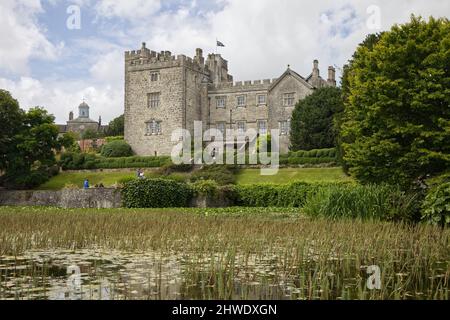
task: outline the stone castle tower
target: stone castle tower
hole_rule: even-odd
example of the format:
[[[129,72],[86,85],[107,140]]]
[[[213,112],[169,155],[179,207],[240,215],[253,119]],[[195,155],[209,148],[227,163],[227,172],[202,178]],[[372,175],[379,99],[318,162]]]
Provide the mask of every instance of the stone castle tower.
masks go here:
[[[172,131],[181,128],[188,129],[193,135],[194,121],[202,121],[204,130],[215,127],[223,132],[230,127],[242,131],[252,128],[265,135],[271,129],[280,129],[280,152],[287,152],[289,147],[289,135],[291,115],[296,103],[308,95],[316,88],[327,86],[336,86],[334,67],[329,67],[327,80],[320,77],[318,60],[314,60],[312,74],[305,78],[289,68],[278,78],[234,83],[233,78],[228,72],[228,62],[219,54],[209,54],[205,60],[202,49],[196,49],[196,56],[192,58],[182,55],[174,56],[168,51],[155,52],[147,49],[144,42],[140,50],[125,52],[125,138],[137,155],[170,155],[173,146],[179,142],[171,142]]]

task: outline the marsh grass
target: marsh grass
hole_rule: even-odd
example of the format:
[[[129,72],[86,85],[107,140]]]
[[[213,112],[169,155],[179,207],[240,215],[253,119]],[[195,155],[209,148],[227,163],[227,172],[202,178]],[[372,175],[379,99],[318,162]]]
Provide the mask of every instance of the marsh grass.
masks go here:
[[[89,251],[81,260],[94,265],[95,275],[83,282],[90,286],[103,279],[98,275],[108,270],[110,298],[127,299],[389,299],[449,299],[450,230],[423,225],[411,225],[369,221],[309,219],[294,209],[252,208],[205,209],[157,209],[65,210],[53,208],[21,208],[1,207],[0,215],[0,297],[17,298],[48,298],[45,292],[35,296],[25,290],[32,290],[60,277],[54,261],[61,260],[63,264],[74,255]],[[368,290],[366,284],[368,276],[366,270],[368,265],[378,265],[381,270],[382,286],[380,290]],[[36,258],[25,257],[33,252],[47,252],[46,264]],[[26,286],[18,285],[27,278]],[[15,270],[16,277],[11,276],[11,270]]]

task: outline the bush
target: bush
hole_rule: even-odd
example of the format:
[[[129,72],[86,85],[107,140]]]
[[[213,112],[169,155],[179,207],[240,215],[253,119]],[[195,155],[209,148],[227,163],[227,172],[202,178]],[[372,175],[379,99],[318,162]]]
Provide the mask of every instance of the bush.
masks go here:
[[[364,186],[360,185],[331,185],[326,187],[320,188],[314,193],[309,194],[303,209],[306,214],[316,217],[339,218],[350,218],[371,219],[393,221],[411,221],[415,220],[418,206],[415,195],[408,194],[401,191],[397,186],[379,185],[368,185]]]
[[[233,187],[233,196],[235,197],[236,205],[252,207],[302,207],[305,203],[308,195],[316,193],[320,189],[332,185],[343,185],[348,184],[348,182],[334,183],[313,183],[296,182],[286,185],[265,184],[257,185],[238,185]]]
[[[235,174],[237,170],[235,166],[225,165],[210,165],[204,166],[201,170],[194,172],[191,176],[191,181],[195,182],[199,180],[211,180],[215,181],[220,185],[227,185],[234,184],[236,179]]]
[[[132,156],[133,153],[131,147],[128,143],[123,140],[113,140],[103,146],[101,152],[102,156],[109,158],[125,157]]]
[[[111,158],[99,157],[92,154],[78,153],[66,152],[61,155],[61,158],[59,163],[63,170],[97,169],[106,169],[129,168],[147,168],[160,167],[170,162],[170,157],[139,157],[139,156],[119,158]]]
[[[214,197],[218,196],[219,192],[219,186],[217,182],[213,180],[201,180],[197,181],[191,185],[192,188],[194,193],[198,195],[206,196],[210,197]]]
[[[429,190],[422,205],[422,220],[426,221],[429,223],[442,226],[450,226],[450,181],[432,186]]]
[[[124,207],[129,208],[155,208],[178,207],[187,207],[192,197],[192,190],[186,183],[182,183],[171,180],[157,179],[136,179],[125,184],[124,188],[122,190],[122,199]]]
[[[106,142],[109,143],[113,141],[122,141],[124,140],[124,136],[109,136],[105,137]]]
[[[159,174],[167,176],[172,174],[175,173],[184,173],[189,172],[193,169],[193,165],[191,164],[179,164],[179,165],[171,163],[166,163],[168,164],[163,165],[158,171]]]

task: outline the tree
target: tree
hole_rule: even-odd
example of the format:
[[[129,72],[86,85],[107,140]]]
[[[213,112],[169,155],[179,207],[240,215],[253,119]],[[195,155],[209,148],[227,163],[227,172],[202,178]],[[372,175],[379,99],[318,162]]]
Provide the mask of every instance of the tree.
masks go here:
[[[428,22],[419,17],[412,16],[411,21],[403,25],[396,25],[388,32],[384,33],[371,49],[366,46],[360,46],[354,56],[348,76],[348,93],[341,125],[342,145],[344,152],[344,161],[353,175],[362,182],[384,182],[397,183],[407,189],[422,175],[441,172],[450,165],[450,57],[450,27],[449,20],[445,18],[439,19],[430,18]]]
[[[123,136],[124,134],[124,115],[122,115],[109,122],[109,125],[107,130],[106,131],[106,135],[109,136]]]
[[[341,96],[341,89],[333,87],[327,87],[316,90],[310,95],[298,103],[293,111],[291,125],[291,151],[330,148],[336,146],[336,131],[334,127],[333,120],[335,114],[343,110],[343,106]]]
[[[5,170],[8,166],[10,161],[9,160],[8,155],[12,153],[15,145],[14,140],[15,135],[21,130],[22,126],[23,111],[19,107],[17,100],[13,99],[9,92],[4,90],[0,90],[0,123],[2,124],[0,127],[0,170]]]
[[[96,131],[92,129],[86,129],[81,135],[81,139],[84,140],[96,139],[100,137],[100,134]]]
[[[60,150],[68,141],[58,139],[58,129],[54,122],[54,117],[50,115],[43,109],[38,107],[31,108],[27,113],[20,109],[17,101],[12,98],[8,91],[0,91],[0,120],[3,124],[0,133],[1,145],[0,162],[1,168],[4,172],[3,181],[7,186],[18,188],[29,188],[34,187],[46,181],[53,170],[50,168],[56,164],[55,155],[55,150]]]
[[[348,64],[344,65],[341,80],[342,100],[343,98],[344,104],[348,103],[348,99],[350,95],[350,89],[349,78],[353,73],[354,63],[355,59],[359,59],[359,52],[362,50],[357,50],[349,61]],[[334,121],[334,125],[338,132],[337,133],[336,141],[337,143],[337,156],[338,161],[342,166],[344,171],[348,174],[349,170],[347,163],[343,161],[344,155],[344,151],[342,146],[344,142],[348,142],[349,137],[344,138],[341,133],[340,128],[343,122],[343,111],[335,115]],[[359,46],[359,47],[363,47],[370,51],[372,51],[375,45],[377,44],[384,32],[374,34],[369,34]]]

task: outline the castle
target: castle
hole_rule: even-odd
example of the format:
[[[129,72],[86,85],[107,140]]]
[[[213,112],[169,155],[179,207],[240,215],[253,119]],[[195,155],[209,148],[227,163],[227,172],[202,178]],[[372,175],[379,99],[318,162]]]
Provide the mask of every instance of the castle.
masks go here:
[[[228,62],[219,54],[209,54],[206,60],[201,49],[197,49],[194,59],[183,55],[173,56],[170,51],[155,52],[148,49],[143,42],[141,50],[125,52],[125,138],[137,155],[170,155],[173,147],[177,142],[171,142],[172,131],[181,128],[189,130],[193,136],[194,121],[202,121],[204,130],[216,128],[225,134],[225,130],[230,128],[243,132],[250,128],[255,129],[261,134],[270,133],[271,129],[280,129],[280,152],[286,153],[289,149],[289,141],[290,119],[296,103],[310,94],[317,88],[328,86],[336,86],[335,70],[331,65],[328,69],[328,80],[321,78],[317,60],[314,60],[312,73],[305,78],[289,68],[278,78],[253,81],[233,82],[233,78],[228,72]]]

